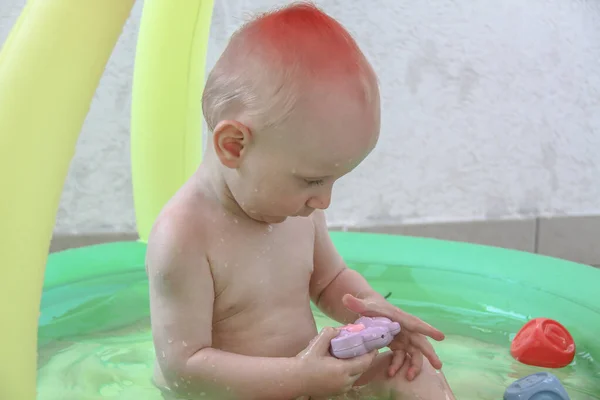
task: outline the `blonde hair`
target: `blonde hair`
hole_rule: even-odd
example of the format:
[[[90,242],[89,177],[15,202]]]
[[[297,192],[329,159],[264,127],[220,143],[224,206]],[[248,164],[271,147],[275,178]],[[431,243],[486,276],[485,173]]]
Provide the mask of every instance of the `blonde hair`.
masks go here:
[[[378,96],[377,78],[371,66],[348,31],[339,23],[310,2],[295,2],[290,5],[259,15],[245,24],[233,34],[226,48],[207,78],[202,100],[203,114],[211,132],[219,122],[226,119],[238,119],[245,116],[255,128],[268,128],[283,123],[293,110],[303,90],[307,85],[357,82],[361,93],[368,103]]]

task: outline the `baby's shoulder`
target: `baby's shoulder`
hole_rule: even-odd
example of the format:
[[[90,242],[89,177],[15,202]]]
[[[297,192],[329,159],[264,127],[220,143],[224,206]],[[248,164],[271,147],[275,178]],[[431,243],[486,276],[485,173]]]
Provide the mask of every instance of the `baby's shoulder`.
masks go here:
[[[201,196],[195,198],[182,196],[182,197],[172,199],[161,211],[154,224],[152,233],[160,235],[165,234],[177,237],[193,237],[200,240],[204,233],[212,227],[210,225],[215,221],[212,217],[215,211],[214,206],[210,201]]]
[[[216,211],[210,201],[200,196],[190,196],[178,194],[168,202],[158,215],[153,226],[148,239],[147,258],[151,260],[157,258],[163,259],[176,257],[189,258],[202,257],[206,255],[206,248],[208,244],[209,234],[216,220],[210,216]]]

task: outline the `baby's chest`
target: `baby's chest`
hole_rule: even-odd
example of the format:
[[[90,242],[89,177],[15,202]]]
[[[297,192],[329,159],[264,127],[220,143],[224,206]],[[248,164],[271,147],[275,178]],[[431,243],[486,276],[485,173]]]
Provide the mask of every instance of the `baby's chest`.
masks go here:
[[[217,303],[238,304],[251,304],[268,301],[283,304],[305,300],[308,293],[309,283],[313,270],[314,238],[311,231],[300,231],[290,232],[283,230],[271,232],[267,235],[259,235],[241,240],[234,246],[228,246],[229,250],[220,253],[211,260]]]

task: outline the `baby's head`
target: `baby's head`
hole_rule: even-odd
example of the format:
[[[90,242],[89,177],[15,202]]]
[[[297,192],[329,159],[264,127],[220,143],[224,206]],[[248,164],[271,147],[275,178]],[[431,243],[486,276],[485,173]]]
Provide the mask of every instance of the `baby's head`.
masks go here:
[[[350,34],[336,21],[309,3],[295,3],[284,8],[261,15],[246,24],[236,32],[208,77],[203,96],[203,112],[213,138],[208,159],[215,163],[232,198],[250,218],[272,223],[280,222],[291,216],[307,216],[315,210],[329,207],[333,183],[352,170],[372,151],[378,139],[380,122],[380,101],[376,75]]]

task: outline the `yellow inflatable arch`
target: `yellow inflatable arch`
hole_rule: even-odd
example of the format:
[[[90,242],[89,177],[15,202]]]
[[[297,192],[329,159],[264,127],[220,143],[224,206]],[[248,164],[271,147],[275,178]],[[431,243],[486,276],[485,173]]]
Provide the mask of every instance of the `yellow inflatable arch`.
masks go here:
[[[0,315],[5,327],[0,334],[0,378],[0,399],[34,400],[36,396],[37,327],[45,266],[61,193],[78,137],[104,69],[136,0],[88,0],[84,2],[67,0],[29,0],[0,52],[0,252],[2,256],[0,287]],[[204,73],[206,49],[213,4],[212,0],[175,1],[171,0],[145,0],[134,74],[131,140],[132,174],[136,215],[140,239],[145,241],[153,221],[163,204],[189,176],[201,160],[201,123],[200,100]]]

